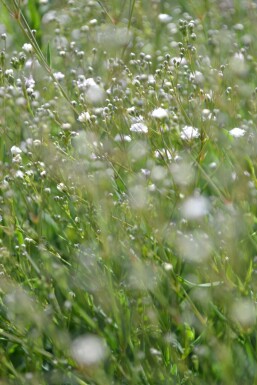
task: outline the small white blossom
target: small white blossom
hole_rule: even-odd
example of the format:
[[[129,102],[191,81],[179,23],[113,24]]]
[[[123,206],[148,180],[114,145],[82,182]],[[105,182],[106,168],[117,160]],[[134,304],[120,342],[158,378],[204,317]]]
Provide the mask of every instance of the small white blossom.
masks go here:
[[[131,137],[129,135],[125,135],[117,134],[114,139],[116,142],[120,142],[124,141],[127,142],[131,142]]]
[[[13,75],[13,71],[14,73],[13,69],[7,69],[6,71],[5,69],[5,74],[6,76]]]
[[[160,108],[156,108],[158,109],[154,109],[151,114],[152,117],[158,119],[163,119],[168,117],[168,111],[166,109]]]
[[[229,134],[234,137],[237,138],[244,136],[246,131],[245,129],[238,128],[236,127],[229,131]]]
[[[181,139],[185,140],[189,140],[194,138],[198,138],[200,135],[198,128],[195,128],[191,126],[186,126],[188,125],[184,126],[180,135]]]
[[[32,170],[27,170],[25,173],[26,175],[30,177],[30,176],[34,175],[34,171]]]
[[[31,75],[29,76],[31,77],[27,78],[25,76],[25,86],[28,91],[29,87],[30,89],[34,90],[35,85],[35,81]]]
[[[57,72],[53,74],[54,78],[58,81],[63,79],[65,76],[62,72]]]
[[[21,163],[22,159],[20,154],[18,154],[14,156],[12,160],[13,163]]]
[[[83,123],[86,122],[90,121],[91,118],[89,112],[85,111],[87,112],[83,112],[79,115],[78,120],[78,121]]]
[[[160,14],[159,13],[158,18],[160,22],[165,24],[170,22],[172,19],[172,17],[170,15],[166,14]]]
[[[16,146],[12,146],[10,152],[11,150],[11,154],[14,156],[19,154],[23,151],[18,147]]]
[[[40,174],[40,175],[43,179],[46,175],[46,171],[44,169]]]
[[[101,103],[105,100],[106,96],[105,90],[104,90],[102,86],[97,83],[96,82],[93,78],[88,78],[87,80],[84,76],[80,76],[78,82],[77,80],[77,84],[78,88],[84,91],[86,97],[89,102],[93,104],[97,104]]]
[[[127,108],[127,112],[130,114],[136,113],[135,112],[136,110],[135,106],[134,106]]]
[[[62,126],[63,131],[64,130],[68,130],[71,129],[71,124],[69,123],[63,123]]]
[[[202,112],[202,119],[203,121],[210,120],[216,120],[216,119],[212,112],[208,109],[203,109]]]
[[[97,24],[98,23],[97,19],[93,19],[89,21],[89,25],[93,26]]]
[[[25,43],[22,47],[23,50],[27,53],[32,53],[33,49],[32,45],[29,43]]]
[[[37,139],[36,138],[33,142],[34,146],[36,146],[36,147],[41,145],[41,140]]]
[[[61,192],[63,192],[66,188],[65,184],[61,182],[61,184],[60,182],[57,186],[57,189]]]
[[[84,335],[86,336],[81,336],[77,338],[72,342],[71,351],[73,357],[76,362],[80,365],[84,365],[88,366],[97,364],[104,360],[107,354],[107,349],[105,344],[103,340],[97,336],[93,335]]]
[[[24,175],[24,173],[20,170],[18,170],[15,175],[18,179],[19,178],[23,179]]]
[[[204,81],[204,76],[200,71],[196,71],[192,73],[190,73],[189,78],[190,81],[198,85],[202,84]]]
[[[202,196],[191,196],[184,202],[181,208],[182,213],[185,218],[188,219],[197,219],[202,217],[208,214],[210,207],[210,205],[208,199]]]
[[[172,271],[173,269],[173,265],[170,263],[164,262],[163,265],[164,270],[167,271]]]
[[[131,132],[144,133],[148,133],[148,127],[143,123],[135,123],[131,125],[130,130]]]

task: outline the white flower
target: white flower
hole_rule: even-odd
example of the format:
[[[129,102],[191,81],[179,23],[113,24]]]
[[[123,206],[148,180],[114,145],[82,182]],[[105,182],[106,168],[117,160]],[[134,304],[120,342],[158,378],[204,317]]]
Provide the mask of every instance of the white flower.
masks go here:
[[[202,84],[204,82],[204,78],[203,74],[199,71],[194,71],[196,72],[190,73],[189,78],[190,81],[198,85]]]
[[[186,126],[188,125],[184,126],[180,135],[181,139],[185,140],[189,140],[193,138],[198,138],[200,135],[198,128],[195,128],[191,126]]]
[[[213,114],[209,109],[203,109],[202,112],[202,119],[203,121],[210,120],[216,120],[216,118]]]
[[[167,271],[172,271],[173,269],[173,265],[171,263],[165,262],[164,261],[163,266],[164,270]]]
[[[22,159],[20,154],[16,154],[18,155],[13,156],[12,161],[13,163],[17,163],[17,164],[21,163]]]
[[[89,21],[89,25],[93,26],[97,24],[98,23],[97,19],[93,19]]]
[[[5,74],[6,76],[13,75],[13,71],[14,73],[13,69],[7,69],[6,71],[5,69]]]
[[[174,66],[174,64],[178,64],[182,66],[186,65],[187,63],[186,59],[184,58],[176,57],[172,57],[170,60],[170,64]]]
[[[65,76],[64,74],[60,72],[57,72],[53,74],[54,78],[58,81],[63,79]]]
[[[62,126],[63,131],[64,130],[68,130],[71,129],[71,124],[69,123],[63,123]]]
[[[107,354],[107,349],[105,344],[103,340],[98,337],[94,335],[84,335],[86,336],[81,336],[76,339],[72,342],[71,351],[73,357],[76,362],[80,365],[84,365],[88,366],[97,364],[104,360]]]
[[[87,112],[83,112],[79,115],[78,120],[78,121],[83,123],[86,122],[90,121],[91,118],[89,112],[85,111]]]
[[[77,82],[78,88],[84,91],[87,99],[90,103],[95,104],[101,103],[105,100],[106,96],[106,95],[105,91],[101,85],[97,84],[93,78],[88,78],[87,80],[84,76],[80,76],[79,80]]]
[[[244,135],[246,131],[245,129],[238,128],[236,127],[229,131],[229,134],[234,137],[237,138],[244,136]]]
[[[210,206],[209,208],[209,202],[206,197],[200,196],[191,196],[184,202],[181,208],[182,213],[185,218],[190,219],[195,219],[200,218],[208,214]]]
[[[10,152],[11,150],[11,154],[14,156],[19,154],[23,151],[18,147],[16,146],[12,146]]]
[[[20,170],[18,170],[15,175],[17,178],[21,178],[21,180],[24,176],[24,173]]]
[[[127,142],[131,142],[131,137],[129,135],[125,135],[117,134],[114,139],[116,142],[120,142],[123,141]]]
[[[36,138],[33,142],[34,146],[36,146],[36,147],[41,145],[41,140],[37,139]]]
[[[62,183],[57,184],[57,187],[58,191],[63,192],[64,192],[66,188],[65,184],[61,182]]]
[[[160,14],[159,13],[158,18],[160,22],[166,24],[164,23],[169,23],[172,19],[172,17],[170,15],[166,14]]]
[[[23,50],[28,53],[32,53],[33,49],[32,45],[29,43],[25,43],[22,47]]]
[[[135,113],[136,110],[135,106],[133,106],[128,108],[127,107],[127,112],[130,114]]]
[[[135,123],[131,125],[130,130],[131,132],[144,133],[148,133],[148,127],[143,123]]]
[[[158,109],[154,109],[151,114],[152,117],[157,119],[161,119],[169,117],[168,116],[168,111],[166,109],[160,108],[156,108]]]
[[[29,88],[34,89],[35,85],[35,81],[32,76],[31,74],[29,78],[24,77],[26,78],[24,78],[25,82],[25,86],[27,90]]]

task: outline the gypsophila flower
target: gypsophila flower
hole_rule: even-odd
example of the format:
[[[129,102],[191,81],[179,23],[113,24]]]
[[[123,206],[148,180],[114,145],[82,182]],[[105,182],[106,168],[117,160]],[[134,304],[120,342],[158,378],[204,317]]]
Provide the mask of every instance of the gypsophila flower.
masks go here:
[[[26,89],[30,89],[28,88],[34,89],[35,85],[35,81],[32,76],[31,74],[29,78],[26,78],[25,76],[25,85]]]
[[[163,119],[168,117],[168,112],[167,110],[160,107],[161,108],[154,109],[151,114],[152,117],[158,119]]]
[[[184,126],[180,135],[181,139],[185,140],[189,140],[194,138],[198,138],[200,135],[199,129],[197,128],[191,127],[193,126],[186,126],[188,125]]]
[[[173,269],[173,265],[170,263],[164,262],[163,265],[164,270],[167,271],[172,271]]]
[[[62,80],[65,76],[62,72],[57,72],[53,74],[54,78],[58,81]]]
[[[65,191],[66,187],[64,183],[62,183],[62,182],[58,184],[57,187],[58,191],[62,192]]]
[[[33,49],[32,45],[29,43],[25,43],[22,47],[23,50],[27,53],[32,53]]]
[[[160,22],[165,24],[170,22],[172,19],[172,17],[170,15],[166,14],[160,14],[159,13],[158,18]]]
[[[90,121],[91,117],[89,113],[90,112],[85,111],[87,112],[83,112],[79,115],[78,120],[78,121],[82,123]]]
[[[89,21],[89,25],[93,26],[97,24],[98,23],[97,19],[93,19]]]
[[[15,155],[12,159],[12,162],[15,163],[21,163],[22,159],[20,154]]]
[[[13,69],[9,69],[5,70],[5,76],[13,75],[14,72]]]
[[[71,351],[73,359],[80,365],[85,366],[95,365],[104,360],[107,354],[107,348],[105,344],[104,340],[95,335],[87,335],[83,336],[79,336],[72,342]]]
[[[116,142],[120,142],[124,141],[127,142],[131,142],[131,137],[129,135],[125,135],[117,134],[114,139]]]
[[[130,114],[132,114],[136,112],[136,110],[135,106],[134,106],[127,108],[127,112]]]
[[[24,176],[24,173],[20,170],[18,170],[15,175],[17,178],[21,178],[21,180]]]
[[[63,123],[62,126],[63,131],[64,130],[68,130],[71,129],[71,124],[69,123]]]
[[[16,146],[12,146],[10,150],[12,155],[14,156],[21,153],[23,151],[18,147]]]
[[[229,131],[229,134],[234,137],[237,138],[244,136],[246,131],[245,129],[238,128],[236,127]]]
[[[141,123],[135,123],[131,125],[130,130],[131,132],[142,133],[148,133],[148,128],[145,124],[140,122]]]

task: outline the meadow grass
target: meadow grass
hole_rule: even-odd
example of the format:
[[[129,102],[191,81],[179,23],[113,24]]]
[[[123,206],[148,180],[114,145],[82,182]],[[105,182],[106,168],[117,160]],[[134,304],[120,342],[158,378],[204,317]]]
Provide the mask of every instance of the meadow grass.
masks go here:
[[[257,4],[253,1],[228,1],[112,0],[106,1],[0,0],[0,323],[0,385],[83,385],[206,385],[257,384],[256,290],[257,286],[257,133],[256,129],[257,107]]]

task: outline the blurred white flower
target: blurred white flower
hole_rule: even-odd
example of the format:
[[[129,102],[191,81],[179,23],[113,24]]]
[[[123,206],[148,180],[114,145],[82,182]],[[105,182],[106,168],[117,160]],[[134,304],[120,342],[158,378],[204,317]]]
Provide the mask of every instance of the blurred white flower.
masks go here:
[[[89,112],[85,111],[87,112],[83,112],[79,115],[78,120],[78,121],[83,123],[86,122],[90,121],[91,118]]]
[[[79,89],[83,90],[87,99],[90,103],[95,104],[101,103],[105,100],[106,96],[106,94],[102,86],[101,87],[98,83],[97,84],[93,78],[89,78],[87,79],[83,76],[81,76],[77,83]]]
[[[21,178],[21,180],[24,176],[24,174],[21,170],[17,170],[16,174],[14,175],[18,178]]]
[[[190,81],[198,85],[201,85],[204,81],[204,76],[200,71],[196,71],[192,73],[190,73],[189,78]]]
[[[158,119],[163,119],[168,117],[168,112],[167,110],[160,107],[161,108],[154,109],[151,114],[152,117]]]
[[[77,338],[72,342],[71,351],[72,356],[75,361],[80,365],[88,366],[97,364],[104,360],[107,354],[107,349],[105,344],[103,340],[98,337],[94,335],[85,335]]]
[[[58,81],[62,80],[65,76],[62,72],[57,72],[53,74],[54,78]]]
[[[167,14],[160,14],[159,13],[158,18],[160,22],[165,24],[170,22],[172,20],[172,16],[171,16]]]
[[[124,141],[127,142],[131,142],[131,137],[129,135],[125,135],[117,134],[114,139],[116,142],[120,142]]]
[[[241,300],[234,302],[234,303],[231,308],[231,316],[234,321],[239,323],[241,326],[246,328],[254,326],[256,323],[256,307],[252,301],[248,299],[241,299]]]
[[[185,140],[189,140],[194,138],[198,138],[200,136],[199,129],[197,128],[191,127],[193,126],[186,126],[188,125],[184,126],[182,130],[180,135],[181,139]]]
[[[32,53],[33,49],[32,45],[29,43],[25,43],[22,47],[23,50],[27,53]]]
[[[178,234],[177,241],[177,245],[179,253],[181,257],[188,261],[193,263],[197,263],[204,262],[210,255],[212,251],[213,246],[208,234],[201,231],[195,231],[191,233],[182,233]]]
[[[130,130],[131,132],[144,133],[148,133],[148,128],[145,124],[141,123],[135,123],[131,125]]]
[[[245,129],[238,128],[236,127],[229,131],[229,134],[234,137],[237,138],[244,136],[246,131]]]
[[[182,214],[186,219],[195,219],[200,218],[205,215],[208,214],[210,205],[208,199],[202,196],[192,196],[194,197],[189,197],[183,204],[181,208]]]
[[[11,150],[11,154],[14,156],[19,154],[23,151],[18,147],[16,146],[12,146],[10,152]]]
[[[57,184],[57,187],[58,191],[62,192],[65,191],[66,187],[64,183],[60,182],[62,183]]]

